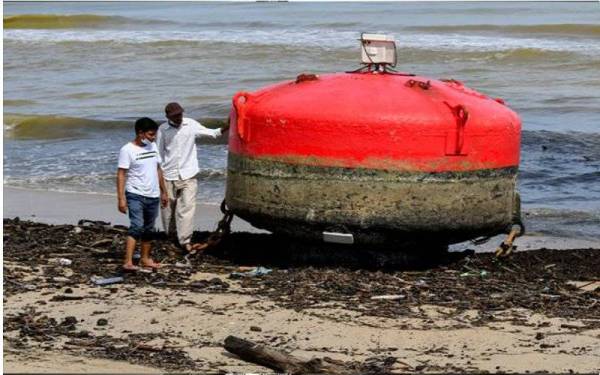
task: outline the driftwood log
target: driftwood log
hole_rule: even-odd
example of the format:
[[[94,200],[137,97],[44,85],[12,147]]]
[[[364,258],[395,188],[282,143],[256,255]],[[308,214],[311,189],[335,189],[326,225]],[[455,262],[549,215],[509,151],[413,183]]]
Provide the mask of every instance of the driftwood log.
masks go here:
[[[315,358],[308,360],[302,359],[272,348],[233,336],[228,336],[225,340],[225,349],[246,361],[270,368],[276,371],[294,374],[324,373],[331,374],[357,374],[356,369],[345,366],[343,362],[337,361],[326,357],[321,359]]]

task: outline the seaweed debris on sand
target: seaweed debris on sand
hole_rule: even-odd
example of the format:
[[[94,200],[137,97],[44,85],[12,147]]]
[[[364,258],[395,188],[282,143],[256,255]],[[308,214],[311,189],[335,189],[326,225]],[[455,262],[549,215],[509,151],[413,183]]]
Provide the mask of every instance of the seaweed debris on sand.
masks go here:
[[[390,348],[379,342],[354,342],[350,335],[357,326],[377,333],[384,329],[391,335],[419,331],[486,329],[486,336],[498,329],[526,336],[494,351],[529,350],[531,355],[557,352],[563,363],[578,365],[577,355],[600,359],[600,249],[558,250],[543,249],[518,253],[500,261],[491,254],[460,254],[407,270],[405,260],[396,261],[393,254],[380,254],[359,249],[342,250],[288,242],[268,234],[233,233],[217,247],[190,258],[189,264],[184,264],[179,249],[163,236],[156,240],[153,254],[166,266],[154,273],[125,274],[123,283],[98,287],[91,282],[93,276],[108,277],[119,275],[126,228],[82,219],[79,225],[49,225],[16,219],[4,219],[4,340],[14,353],[35,348],[73,353],[85,357],[115,359],[171,371],[262,370],[223,353],[224,338],[246,328],[246,337],[253,342],[317,357],[327,355],[346,362],[347,368],[372,371],[470,371],[494,369],[489,347],[469,348],[475,338],[466,340],[461,348],[436,347],[435,343],[417,337]],[[330,346],[321,334],[311,337],[319,323],[348,330],[346,336],[333,338]],[[562,337],[587,336],[580,346],[567,345],[561,340],[543,340],[550,336]],[[284,319],[288,326],[269,326],[268,320]],[[543,360],[534,360],[533,370],[545,370]],[[514,370],[514,365],[502,360],[499,369]],[[271,272],[248,272],[260,265]],[[196,241],[206,237],[209,233],[195,233]],[[176,313],[188,314],[179,320]]]

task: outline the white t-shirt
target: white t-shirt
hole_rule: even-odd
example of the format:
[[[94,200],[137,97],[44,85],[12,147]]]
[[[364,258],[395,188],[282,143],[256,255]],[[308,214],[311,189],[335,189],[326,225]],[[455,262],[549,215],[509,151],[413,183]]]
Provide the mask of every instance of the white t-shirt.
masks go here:
[[[141,147],[129,142],[121,148],[118,161],[118,168],[128,169],[125,190],[129,192],[147,197],[156,198],[160,197],[160,192],[157,169],[161,162],[155,142],[150,145]]]

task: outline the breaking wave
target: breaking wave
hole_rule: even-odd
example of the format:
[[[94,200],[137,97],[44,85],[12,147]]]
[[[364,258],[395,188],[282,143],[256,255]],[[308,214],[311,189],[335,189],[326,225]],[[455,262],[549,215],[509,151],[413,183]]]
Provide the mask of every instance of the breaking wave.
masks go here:
[[[594,24],[549,24],[527,25],[500,25],[481,24],[477,25],[451,25],[429,26],[416,26],[406,28],[410,30],[428,32],[490,32],[513,33],[533,35],[538,34],[545,34],[573,36],[595,37],[600,36],[600,25]]]
[[[526,216],[533,218],[556,219],[569,219],[575,222],[582,222],[591,221],[600,222],[600,212],[594,211],[583,211],[560,209],[545,207],[537,207],[533,208],[526,209]]]
[[[48,115],[23,115],[5,114],[4,119],[4,133],[6,137],[21,139],[48,139],[75,138],[84,135],[86,132],[105,131],[131,126],[131,123],[126,121],[109,121]]]
[[[4,29],[60,29],[83,28],[95,28],[105,26],[109,26],[125,24],[139,21],[117,16],[104,16],[88,14],[68,15],[38,14],[21,14],[23,15],[4,16]]]
[[[203,48],[207,45],[217,44],[222,47],[238,45],[252,51],[267,46],[284,46],[286,52],[300,48],[309,48],[315,53],[315,49],[333,51],[356,49],[359,33],[351,31],[337,31],[330,29],[289,29],[263,30],[200,30],[196,31],[180,30],[93,30],[83,33],[73,30],[4,30],[4,43],[49,43],[72,44],[77,48],[81,43],[90,44],[100,43],[103,48],[123,46],[142,45]],[[520,51],[527,54],[542,54],[546,52],[563,52],[596,55],[600,54],[600,43],[591,43],[587,40],[570,40],[557,43],[556,40],[531,37],[514,37],[467,34],[436,34],[416,33],[405,35],[397,41],[398,48],[403,52],[408,49],[437,52],[475,53],[486,53]]]
[[[3,102],[4,106],[27,106],[35,104],[36,102],[32,100],[20,99],[10,100],[12,99],[4,99]]]
[[[109,192],[113,189],[116,178],[116,164],[114,170],[107,173],[64,174],[52,175],[47,173],[39,175],[24,177],[4,176],[3,183],[9,186],[20,187],[69,187],[72,189],[64,191],[75,191],[94,192],[98,190]],[[225,169],[219,169],[201,168],[197,176],[204,182],[213,181],[225,181],[226,173]],[[98,189],[106,186],[109,189]]]
[[[226,170],[224,169],[219,169],[201,168],[197,176],[204,182],[209,181],[225,181],[226,175]]]
[[[87,134],[92,133],[129,129],[133,127],[134,120],[102,120],[49,115],[38,115],[4,114],[4,135],[9,138],[20,139],[54,139],[77,138],[84,136]],[[198,120],[205,126],[212,128],[222,127],[225,123],[227,119],[213,118],[204,118]],[[221,140],[214,141],[210,139],[206,140],[203,139],[200,143],[212,144],[215,143],[224,144],[226,140]]]

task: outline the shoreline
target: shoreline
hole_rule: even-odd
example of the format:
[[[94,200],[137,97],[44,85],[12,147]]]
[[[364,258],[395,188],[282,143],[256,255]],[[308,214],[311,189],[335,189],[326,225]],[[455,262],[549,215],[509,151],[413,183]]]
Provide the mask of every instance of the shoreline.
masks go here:
[[[75,225],[82,219],[105,221],[113,225],[129,225],[128,216],[117,211],[116,195],[76,192],[62,192],[38,190],[3,186],[3,218],[10,218],[19,217],[20,219],[56,225],[70,224]],[[197,202],[195,220],[195,230],[210,231],[216,229],[217,222],[222,218],[219,205],[201,202]],[[254,227],[239,217],[235,217],[232,223],[232,231],[261,232],[267,232]],[[163,230],[161,221],[159,216],[156,221],[156,229]]]
[[[128,225],[128,216],[117,211],[115,196],[106,194],[46,191],[4,186],[3,192],[3,218],[10,219],[17,217],[24,220],[56,225],[70,224],[75,226],[80,219],[97,220],[108,222],[112,225]],[[591,248],[600,249],[600,239],[594,240],[531,234],[527,234],[514,242],[518,251],[536,250],[546,248],[560,250]],[[219,205],[202,202],[197,202],[194,229],[198,231],[210,231],[215,230],[218,222],[222,217]],[[488,242],[477,246],[469,242],[452,245],[449,249],[454,250],[472,249],[478,252],[493,252],[504,239],[506,235],[500,235],[491,238]],[[249,223],[235,216],[231,226],[233,232],[270,233],[254,227]],[[162,230],[160,216],[156,221],[157,229]]]

